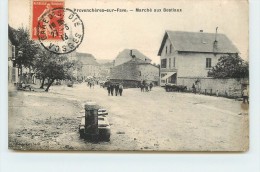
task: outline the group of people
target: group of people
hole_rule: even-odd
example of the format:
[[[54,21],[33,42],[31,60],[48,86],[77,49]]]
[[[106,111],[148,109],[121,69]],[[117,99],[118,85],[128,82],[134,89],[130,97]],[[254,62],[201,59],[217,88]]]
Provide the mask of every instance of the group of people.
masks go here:
[[[112,83],[108,83],[107,88],[108,92],[108,96],[111,96],[109,95],[113,96],[115,94],[116,97],[119,93],[120,96],[122,96],[123,90],[123,84],[121,83],[114,83],[116,84]]]
[[[141,92],[147,92],[152,90],[153,86],[153,85],[151,82],[150,84],[146,83],[142,83],[140,84]]]
[[[94,90],[95,82],[96,81],[88,81],[87,83],[88,87],[93,88]]]

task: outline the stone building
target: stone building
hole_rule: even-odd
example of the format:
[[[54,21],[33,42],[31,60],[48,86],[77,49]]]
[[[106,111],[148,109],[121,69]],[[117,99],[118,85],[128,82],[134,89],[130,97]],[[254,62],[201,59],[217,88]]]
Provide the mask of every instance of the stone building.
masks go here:
[[[110,78],[112,81],[119,82],[123,82],[125,87],[138,87],[142,81],[145,81],[149,83],[151,82],[155,85],[158,85],[159,77],[159,67],[155,66],[150,63],[150,59],[148,60],[143,60],[137,56],[139,55],[132,53],[137,51],[128,51],[132,56],[130,60],[124,63],[114,66],[110,71]]]
[[[13,30],[9,25],[8,48],[8,83],[10,84],[14,84],[19,82],[18,73],[18,69],[15,64],[14,62],[16,57],[15,49],[16,47],[13,42]]]
[[[99,71],[100,77],[101,80],[105,80],[110,77],[110,70],[113,66],[113,63],[111,62],[108,62],[104,63],[99,63],[100,69],[100,73]]]
[[[100,69],[99,65],[96,60],[94,56],[92,54],[86,53],[76,53],[77,58],[81,63],[82,61],[82,74],[84,78],[89,77],[87,76],[98,77],[100,76],[99,72],[100,74]]]
[[[203,31],[197,32],[168,31],[166,31],[163,38],[158,54],[160,57],[161,62],[160,75],[160,85],[163,86],[167,83],[177,84],[181,85],[182,78],[204,78],[208,77],[208,72],[211,68],[217,64],[219,58],[224,55],[233,54],[237,54],[240,52],[238,50],[228,38],[225,34],[211,33],[204,33]]]
[[[74,77],[78,79],[79,80],[84,80],[88,78],[89,77],[99,77],[100,75],[100,67],[95,58],[92,54],[86,53],[72,52],[74,53],[70,53],[69,58],[71,60],[77,60],[82,64],[82,68],[80,70],[78,69],[73,72]]]

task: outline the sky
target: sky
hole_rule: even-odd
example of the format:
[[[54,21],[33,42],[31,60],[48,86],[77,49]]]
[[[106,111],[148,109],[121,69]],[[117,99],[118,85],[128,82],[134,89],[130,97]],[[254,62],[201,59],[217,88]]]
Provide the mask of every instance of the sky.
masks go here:
[[[248,60],[248,2],[244,0],[202,0],[194,2],[189,0],[161,1],[154,0],[150,1],[122,0],[102,1],[65,0],[65,8],[75,9],[104,8],[119,8],[123,9],[134,10],[133,12],[123,13],[99,13],[77,12],[84,24],[85,28],[85,33],[83,41],[77,50],[79,52],[91,53],[98,59],[105,59],[114,60],[118,53],[126,49],[137,49],[145,55],[152,59],[152,63],[159,63],[160,57],[157,55],[165,30],[182,31],[199,32],[200,30],[211,33],[215,33],[216,26],[218,29],[218,33],[226,34],[240,52],[240,56],[244,59]],[[32,5],[29,0],[9,0],[9,26],[16,28],[23,26],[30,29]],[[158,9],[169,8],[182,9],[182,12],[135,12],[135,8],[147,8]]]

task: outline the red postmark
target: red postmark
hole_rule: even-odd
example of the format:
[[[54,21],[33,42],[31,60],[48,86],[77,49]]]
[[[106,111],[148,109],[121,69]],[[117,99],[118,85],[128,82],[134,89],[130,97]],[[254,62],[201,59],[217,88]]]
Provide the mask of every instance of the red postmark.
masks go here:
[[[45,33],[46,37],[46,40],[61,40],[60,34],[61,35],[63,35],[64,30],[62,22],[64,22],[64,16],[61,11],[55,11],[52,9],[59,8],[64,8],[64,0],[51,0],[53,1],[47,0],[33,0],[32,19],[32,28],[31,32],[32,36],[32,39],[35,40],[39,39],[38,36],[38,31],[39,31],[37,27],[40,25],[44,25],[46,27],[42,27],[40,31]]]

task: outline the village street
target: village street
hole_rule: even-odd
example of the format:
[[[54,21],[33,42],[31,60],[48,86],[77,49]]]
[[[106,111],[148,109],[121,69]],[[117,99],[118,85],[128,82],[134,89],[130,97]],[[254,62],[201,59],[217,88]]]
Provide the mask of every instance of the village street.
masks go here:
[[[165,92],[162,87],[154,87],[151,92],[141,92],[138,88],[124,89],[122,97],[118,96],[108,96],[106,88],[101,88],[97,86],[93,89],[88,88],[85,82],[81,84],[75,84],[73,88],[65,86],[52,86],[50,92],[37,92],[21,91],[9,97],[9,148],[19,150],[100,150],[104,151],[119,150],[132,150],[151,151],[155,150],[190,151],[212,150],[217,151],[230,151],[245,150],[247,147],[248,129],[248,115],[244,105],[239,101],[232,99],[188,93]],[[83,104],[88,101],[95,101],[99,105],[107,110],[109,114],[108,119],[111,125],[111,138],[110,142],[90,143],[79,138],[78,128],[83,109]]]

